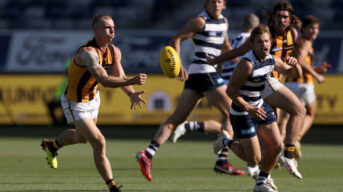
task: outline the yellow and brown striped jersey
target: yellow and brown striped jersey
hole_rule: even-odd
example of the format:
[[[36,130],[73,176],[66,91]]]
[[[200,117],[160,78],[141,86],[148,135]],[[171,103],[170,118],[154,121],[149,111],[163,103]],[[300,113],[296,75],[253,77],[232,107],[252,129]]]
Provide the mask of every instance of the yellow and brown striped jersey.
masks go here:
[[[80,102],[86,102],[90,101],[95,98],[98,90],[98,83],[96,79],[91,75],[87,67],[78,65],[75,61],[75,56],[72,60],[68,69],[68,85],[65,92],[65,97],[71,101]],[[113,63],[114,51],[113,46],[108,45],[105,53],[102,53],[94,38],[80,47],[77,52],[84,47],[93,47],[97,52],[100,59],[100,64],[106,71],[111,68]]]
[[[272,26],[269,27],[273,40],[273,42],[272,47],[270,53],[277,56],[283,61],[285,61],[286,56],[289,56],[292,52],[295,46],[295,35],[291,29],[288,30],[285,34],[281,35],[277,34]],[[280,75],[277,71],[274,70],[272,74],[272,77],[274,77],[277,79],[279,79]]]
[[[286,82],[296,82],[300,83],[313,84],[313,78],[311,74],[303,71],[303,73],[302,77],[298,78],[286,78]],[[308,53],[305,58],[305,63],[310,67],[312,67],[313,61],[313,55],[312,53]],[[300,37],[299,42],[303,41],[302,40]]]

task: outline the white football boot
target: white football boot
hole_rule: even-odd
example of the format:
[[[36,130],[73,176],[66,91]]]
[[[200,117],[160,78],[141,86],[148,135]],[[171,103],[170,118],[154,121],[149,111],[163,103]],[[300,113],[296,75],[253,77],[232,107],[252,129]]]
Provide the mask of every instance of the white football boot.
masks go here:
[[[172,138],[171,138],[173,143],[176,143],[178,139],[179,138],[184,135],[185,135],[187,131],[185,127],[185,124],[189,122],[185,121],[184,122],[177,126],[174,132],[173,133]]]
[[[218,155],[222,149],[229,148],[225,146],[224,145],[223,141],[226,139],[231,139],[229,135],[225,132],[223,133],[221,133],[218,137],[214,144],[213,145],[213,149],[215,154]]]
[[[278,160],[279,163],[288,170],[288,172],[299,179],[302,179],[302,175],[300,173],[297,168],[297,163],[295,159],[294,158],[292,159],[286,158],[283,154],[281,155],[280,156]]]
[[[260,170],[258,165],[253,166],[255,167],[247,166],[247,176],[248,176],[256,180],[257,180]]]
[[[277,192],[277,190],[274,190],[272,186],[270,184],[268,180],[269,179],[264,179],[262,180],[257,180],[254,187],[254,192]]]

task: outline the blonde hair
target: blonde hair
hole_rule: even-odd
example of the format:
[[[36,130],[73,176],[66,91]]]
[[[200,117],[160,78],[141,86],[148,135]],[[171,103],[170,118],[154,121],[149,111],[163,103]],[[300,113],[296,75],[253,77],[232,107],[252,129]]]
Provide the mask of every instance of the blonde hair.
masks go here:
[[[254,42],[254,41],[257,35],[264,34],[264,33],[268,33],[268,34],[270,37],[271,40],[271,34],[268,26],[267,26],[263,24],[260,24],[256,27],[255,27],[251,33],[250,38],[249,36],[249,40],[250,42]]]
[[[97,15],[93,18],[92,23],[92,27],[93,27],[102,20],[106,19],[110,20],[108,19],[112,20],[112,17],[108,15],[102,14],[98,14],[100,15]]]

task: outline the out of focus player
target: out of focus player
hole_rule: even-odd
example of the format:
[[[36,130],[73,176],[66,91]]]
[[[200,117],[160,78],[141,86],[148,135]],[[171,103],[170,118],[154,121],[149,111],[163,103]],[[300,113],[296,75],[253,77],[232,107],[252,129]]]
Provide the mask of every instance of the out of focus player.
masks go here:
[[[306,114],[298,136],[298,142],[296,146],[296,157],[301,158],[300,142],[304,135],[308,132],[312,125],[314,119],[316,106],[316,97],[314,89],[313,78],[319,83],[323,83],[325,81],[325,77],[321,74],[326,72],[330,65],[324,62],[323,64],[317,67],[312,66],[313,62],[313,55],[314,51],[313,46],[313,41],[317,38],[319,31],[319,19],[314,16],[310,15],[305,17],[302,21],[301,36],[297,42],[294,51],[294,55],[298,60],[303,70],[303,76],[297,79],[287,78],[285,85],[296,94],[306,109]],[[289,116],[288,114],[283,117],[280,127],[281,136],[285,138],[286,133],[285,129]]]
[[[131,85],[140,85],[146,82],[147,74],[140,74],[132,78],[126,76],[121,64],[121,50],[110,43],[115,36],[114,30],[115,26],[111,17],[107,15],[98,15],[93,18],[92,26],[94,38],[86,43],[78,49],[68,69],[68,86],[62,98],[62,106],[68,123],[75,125],[75,129],[68,129],[64,131],[53,141],[46,139],[42,141],[42,146],[47,155],[48,164],[53,168],[57,168],[57,150],[65,146],[80,143],[84,143],[89,142],[93,149],[94,162],[99,173],[106,183],[111,192],[119,192],[121,191],[113,179],[113,175],[111,166],[106,154],[106,140],[97,126],[96,126],[98,111],[100,104],[100,97],[98,87],[99,83],[105,87],[115,88],[120,87],[129,96],[131,103],[131,109],[137,106],[141,107],[141,102],[146,103],[140,96],[145,91],[136,92]],[[113,76],[109,76],[106,71],[112,68]]]
[[[172,136],[172,141],[175,143],[180,137],[188,132],[197,132],[214,133],[218,134],[221,133],[221,124],[214,120],[207,120],[203,122],[192,121],[188,122],[186,121],[178,126],[174,132]],[[233,39],[232,38],[231,44],[232,48],[237,48],[241,46],[250,36],[251,31],[259,24],[259,19],[256,15],[251,13],[245,16],[242,25],[243,31]],[[234,69],[235,69],[237,63],[233,61],[225,61],[223,65],[218,65],[217,67],[221,73],[221,77],[225,80],[227,86]],[[218,157],[218,162],[220,159]]]
[[[224,0],[205,0],[205,10],[199,16],[188,21],[180,30],[170,43],[180,55],[180,46],[181,42],[192,37],[195,51],[193,60],[188,70],[189,78],[186,80],[184,89],[179,99],[176,109],[172,115],[160,126],[150,144],[145,150],[138,152],[136,156],[140,166],[142,174],[150,181],[152,181],[151,170],[152,159],[161,145],[165,143],[177,126],[184,122],[193,109],[197,106],[203,97],[206,97],[212,105],[216,107],[221,113],[221,119],[222,130],[227,131],[232,137],[233,133],[229,120],[229,109],[232,102],[225,92],[226,88],[224,81],[219,75],[213,65],[209,65],[206,60],[206,55],[218,56],[223,51],[227,51],[231,49],[228,39],[228,31],[229,25],[227,20],[221,13],[226,7]],[[224,151],[222,161],[216,163],[215,170],[219,172],[235,175],[243,175],[245,171],[237,170],[227,161],[227,152]],[[186,79],[187,75],[187,71],[181,66],[181,79]]]

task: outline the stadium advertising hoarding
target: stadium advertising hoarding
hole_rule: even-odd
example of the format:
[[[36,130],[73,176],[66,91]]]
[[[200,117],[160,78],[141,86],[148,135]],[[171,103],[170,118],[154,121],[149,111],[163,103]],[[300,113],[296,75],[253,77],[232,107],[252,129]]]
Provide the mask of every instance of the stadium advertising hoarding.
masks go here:
[[[21,73],[60,73],[64,72],[64,63],[72,58],[77,48],[83,43],[92,38],[91,31],[57,31],[53,30],[41,31],[21,31],[0,32],[0,39],[2,43],[0,47],[0,72]],[[167,45],[172,36],[175,35],[175,31],[148,31],[117,30],[113,43],[120,48],[123,54],[122,64],[127,73],[137,73],[141,72],[150,73],[162,73],[158,62],[160,50],[163,46]],[[321,32],[318,38],[314,43],[315,50],[314,59],[314,65],[318,65],[325,61],[331,64],[333,68],[329,69],[329,73],[343,73],[343,34],[340,32]],[[184,65],[187,66],[191,62],[193,51],[191,40],[182,43],[182,50],[181,57]],[[235,37],[233,36],[238,33],[233,31],[230,37]]]
[[[0,55],[0,68],[1,72],[18,73],[61,73],[65,71],[64,63],[72,58],[78,48],[84,43],[92,38],[90,31],[15,31],[12,33],[0,33],[0,39],[8,40],[8,43],[3,45],[0,48],[2,51]],[[160,51],[169,41],[174,33],[171,31],[123,31],[117,30],[116,37],[112,42],[121,49],[123,57],[122,62],[124,68],[127,73],[137,73],[141,72],[150,73],[162,73],[159,64],[159,57]],[[183,61],[189,63],[192,56],[191,42],[188,41],[182,45],[184,51],[181,55]]]
[[[183,88],[183,83],[175,79],[171,79],[160,75],[149,75],[147,83],[142,86],[136,87],[136,90],[145,90],[143,97],[148,101],[148,105],[144,105],[143,109],[130,110],[130,102],[128,97],[119,89],[100,88],[101,96],[101,106],[98,120],[99,124],[106,124],[110,125],[115,124],[160,124],[174,111],[180,94]],[[46,103],[53,98],[55,88],[59,84],[63,77],[62,75],[1,75],[0,82],[7,82],[0,85],[0,124],[41,124],[46,125],[52,123]],[[328,75],[324,84],[316,85],[317,99],[317,111],[315,121],[316,124],[343,124],[343,90],[336,87],[343,82],[343,76],[333,75]],[[210,119],[220,120],[220,113],[214,108],[204,99],[200,105],[190,116],[187,120],[196,120],[200,121]],[[61,110],[56,110],[57,115],[63,115]]]

